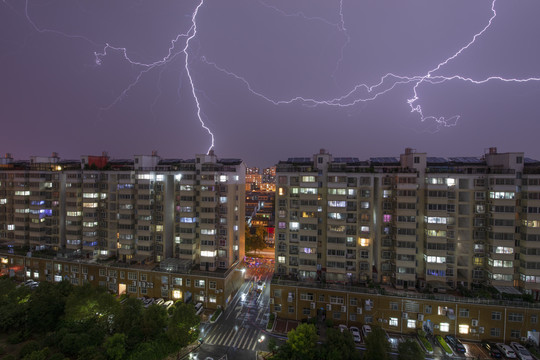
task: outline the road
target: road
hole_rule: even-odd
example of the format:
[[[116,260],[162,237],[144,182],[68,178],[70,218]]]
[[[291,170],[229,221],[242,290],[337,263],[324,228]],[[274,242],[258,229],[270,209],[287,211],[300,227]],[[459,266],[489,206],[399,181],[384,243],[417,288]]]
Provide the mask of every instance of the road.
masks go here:
[[[260,263],[246,268],[246,280],[216,323],[212,324],[203,324],[200,329],[203,343],[196,351],[192,353],[191,358],[202,359],[212,358],[217,360],[221,358],[230,360],[237,359],[254,358],[257,350],[267,351],[268,335],[265,330],[269,315],[270,283],[273,267],[270,263]],[[263,288],[259,295],[257,289],[259,278]]]

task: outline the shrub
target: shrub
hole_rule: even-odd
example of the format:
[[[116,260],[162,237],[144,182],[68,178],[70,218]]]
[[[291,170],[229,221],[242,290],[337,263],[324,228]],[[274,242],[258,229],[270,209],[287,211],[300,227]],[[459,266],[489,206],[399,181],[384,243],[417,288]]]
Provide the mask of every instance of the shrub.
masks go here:
[[[454,353],[453,352],[446,342],[442,337],[443,336],[437,335],[436,338],[439,343],[445,352],[450,355]]]
[[[433,352],[433,348],[431,343],[427,340],[425,331],[421,330],[418,331],[418,336],[424,347],[429,353],[431,353]]]
[[[38,342],[36,341],[30,341],[25,344],[24,344],[20,350],[19,354],[19,358],[21,359],[30,354],[36,351],[40,350],[40,346]]]
[[[210,320],[213,322],[216,321],[220,314],[221,314],[222,310],[221,308],[218,308],[214,313],[211,318]]]

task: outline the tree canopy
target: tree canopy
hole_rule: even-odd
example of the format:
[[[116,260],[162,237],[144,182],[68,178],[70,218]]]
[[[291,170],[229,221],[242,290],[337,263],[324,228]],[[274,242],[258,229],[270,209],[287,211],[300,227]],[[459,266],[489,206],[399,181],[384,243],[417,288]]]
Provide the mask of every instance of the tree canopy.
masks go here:
[[[365,341],[366,350],[364,354],[364,359],[369,360],[389,360],[390,358],[389,354],[390,348],[390,344],[387,339],[385,331],[381,327],[377,326],[373,326],[372,330],[366,338]]]
[[[163,306],[152,305],[145,309],[139,299],[129,298],[123,303],[105,289],[88,285],[75,287],[66,281],[57,283],[43,282],[35,289],[23,286],[8,278],[0,278],[0,334],[6,334],[10,344],[25,342],[23,354],[3,354],[9,357],[31,360],[62,359],[66,358],[81,360],[155,360],[162,359],[175,352],[197,339],[199,320],[193,305],[179,302],[170,308],[171,318]]]

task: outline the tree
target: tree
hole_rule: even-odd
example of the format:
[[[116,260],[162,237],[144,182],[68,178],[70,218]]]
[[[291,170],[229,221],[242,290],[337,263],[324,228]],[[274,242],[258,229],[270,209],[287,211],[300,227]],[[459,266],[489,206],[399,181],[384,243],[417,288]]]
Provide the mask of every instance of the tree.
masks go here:
[[[264,227],[259,226],[255,227],[255,231],[252,235],[251,229],[246,224],[245,228],[246,244],[246,251],[248,252],[260,250],[265,249],[267,245],[265,240],[267,232]]]
[[[170,341],[182,347],[186,346],[197,339],[199,334],[198,327],[201,319],[196,314],[194,306],[191,304],[186,304],[182,302],[177,302],[171,317],[169,319],[167,331],[167,336]]]
[[[274,353],[277,349],[278,348],[276,342],[275,338],[271,337],[270,337],[267,344],[267,348],[269,352]]]
[[[356,349],[356,345],[353,338],[351,333],[347,331],[342,332],[336,329],[328,328],[327,333],[327,340],[324,345],[322,349],[323,353],[323,358],[331,360],[360,360],[360,353]]]
[[[109,359],[114,360],[121,360],[126,352],[125,345],[125,335],[122,333],[115,333],[114,335],[106,339],[105,344],[106,352]]]
[[[390,358],[389,354],[390,348],[390,344],[387,339],[385,331],[381,327],[377,326],[373,326],[371,333],[367,336],[365,340],[366,350],[364,354],[364,359],[369,360],[389,360]]]
[[[421,348],[418,343],[411,339],[407,339],[406,341],[399,343],[398,348],[398,360],[425,360],[425,353]]]
[[[167,326],[167,311],[164,307],[154,304],[144,310],[141,325],[141,329],[143,334],[146,341],[159,337],[164,331],[163,329]]]
[[[292,330],[287,334],[288,338],[287,342],[279,348],[275,356],[276,359],[283,359],[302,360],[315,359],[318,351],[317,344],[318,336],[316,332],[316,327],[312,324],[300,324],[297,328]]]

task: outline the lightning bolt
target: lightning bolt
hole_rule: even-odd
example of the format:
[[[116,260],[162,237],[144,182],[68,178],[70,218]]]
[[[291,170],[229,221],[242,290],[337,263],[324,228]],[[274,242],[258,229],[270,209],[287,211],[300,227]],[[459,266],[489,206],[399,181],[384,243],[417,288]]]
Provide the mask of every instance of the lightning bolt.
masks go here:
[[[191,16],[191,25],[187,32],[179,34],[173,39],[167,53],[162,59],[149,63],[137,61],[131,58],[128,54],[128,49],[124,47],[119,47],[106,43],[100,52],[94,52],[95,62],[96,66],[101,66],[105,58],[109,55],[109,51],[119,52],[128,63],[133,66],[141,69],[133,81],[125,87],[117,97],[107,106],[100,108],[100,112],[109,110],[115,106],[126,97],[130,90],[136,86],[144,75],[154,69],[168,64],[174,60],[178,55],[183,54],[185,59],[184,64],[184,73],[187,75],[191,89],[191,93],[195,102],[197,110],[196,115],[201,127],[210,135],[211,143],[207,151],[208,154],[215,146],[215,136],[203,119],[203,114],[194,81],[189,67],[190,61],[190,42],[197,36],[197,16],[201,7],[203,6],[205,0],[199,0],[197,5]],[[29,14],[29,0],[26,0],[24,10],[26,19],[33,28],[40,33],[51,33],[74,39],[81,39],[89,43],[94,46],[99,47],[97,43],[84,36],[68,34],[54,29],[47,29],[38,27]],[[184,46],[178,51],[178,43],[185,38]],[[13,7],[4,0],[3,1],[11,8]],[[157,96],[152,105],[157,101]]]
[[[439,70],[458,57],[469,48],[474,45],[477,40],[489,30],[497,15],[495,7],[497,0],[491,0],[491,15],[486,25],[472,37],[470,41],[425,73],[418,75],[401,75],[393,73],[388,73],[380,77],[378,82],[371,84],[356,84],[351,89],[336,97],[328,99],[307,98],[302,96],[296,96],[292,98],[281,99],[273,98],[259,91],[244,77],[233,72],[202,56],[200,60],[217,71],[242,83],[251,94],[277,106],[296,103],[306,106],[321,106],[350,107],[363,102],[370,102],[390,92],[399,86],[412,85],[412,96],[406,100],[412,113],[417,113],[422,122],[429,120],[434,121],[438,127],[447,127],[456,125],[460,117],[458,114],[448,118],[425,115],[419,102],[420,98],[418,91],[421,85],[426,84],[438,85],[450,81],[459,81],[479,85],[494,81],[513,83],[523,83],[540,81],[540,77],[516,78],[509,78],[498,76],[490,76],[480,79],[476,79],[457,74],[449,76],[438,75]],[[182,73],[186,75],[196,107],[196,116],[202,128],[210,135],[211,141],[208,153],[214,148],[215,142],[214,135],[203,119],[204,115],[198,93],[204,93],[196,88],[195,82],[190,67],[190,59],[193,55],[190,46],[197,35],[197,17],[201,8],[204,4],[204,0],[198,0],[197,5],[191,15],[191,24],[187,32],[178,34],[172,41],[165,56],[153,62],[143,62],[132,59],[128,54],[128,49],[108,44],[101,46],[84,36],[67,34],[56,30],[39,28],[29,15],[29,0],[26,0],[24,10],[26,18],[33,28],[40,33],[46,32],[56,34],[70,38],[83,40],[97,47],[103,47],[100,52],[94,52],[95,66],[101,66],[110,52],[120,53],[125,61],[134,67],[140,69],[137,75],[109,105],[100,109],[100,111],[107,111],[116,105],[125,98],[132,88],[138,84],[143,76],[154,69],[159,68],[171,63],[178,55],[183,56],[184,60]],[[344,56],[344,51],[351,39],[348,33],[345,21],[343,0],[339,0],[339,21],[335,23],[321,17],[309,16],[302,12],[288,13],[262,0],[258,0],[260,4],[284,16],[301,18],[307,21],[318,21],[335,28],[344,35],[345,39],[332,76],[336,73]],[[157,101],[159,95],[153,102],[152,107]],[[7,1],[2,1],[11,7]]]
[[[497,76],[490,76],[483,79],[475,79],[459,75],[445,76],[434,74],[469,48],[490,28],[497,15],[495,5],[497,0],[492,0],[491,5],[492,14],[486,25],[465,45],[424,74],[411,76],[388,73],[380,78],[379,82],[371,85],[365,84],[358,84],[341,96],[330,99],[317,99],[298,96],[286,99],[274,99],[256,90],[247,79],[203,57],[200,60],[218,71],[243,83],[252,94],[265,100],[275,105],[281,105],[295,103],[301,103],[308,106],[316,106],[320,105],[342,107],[350,107],[362,102],[369,102],[391,91],[399,85],[414,84],[412,90],[413,96],[406,101],[412,112],[417,113],[422,121],[433,120],[440,127],[446,127],[455,126],[460,117],[456,115],[449,118],[424,115],[421,105],[415,103],[419,101],[418,89],[424,82],[435,85],[454,80],[480,85],[492,81],[498,81],[512,83],[522,83],[540,81],[540,77],[516,78],[508,78]],[[259,0],[265,6],[276,10],[285,16],[297,16],[302,17],[306,20],[319,20],[336,27],[346,35],[346,41],[341,50],[341,56],[338,61],[335,72],[343,58],[343,52],[350,40],[345,24],[343,10],[343,1],[340,0],[339,10],[340,22],[336,24],[331,23],[324,19],[306,16],[302,13],[288,14]]]

